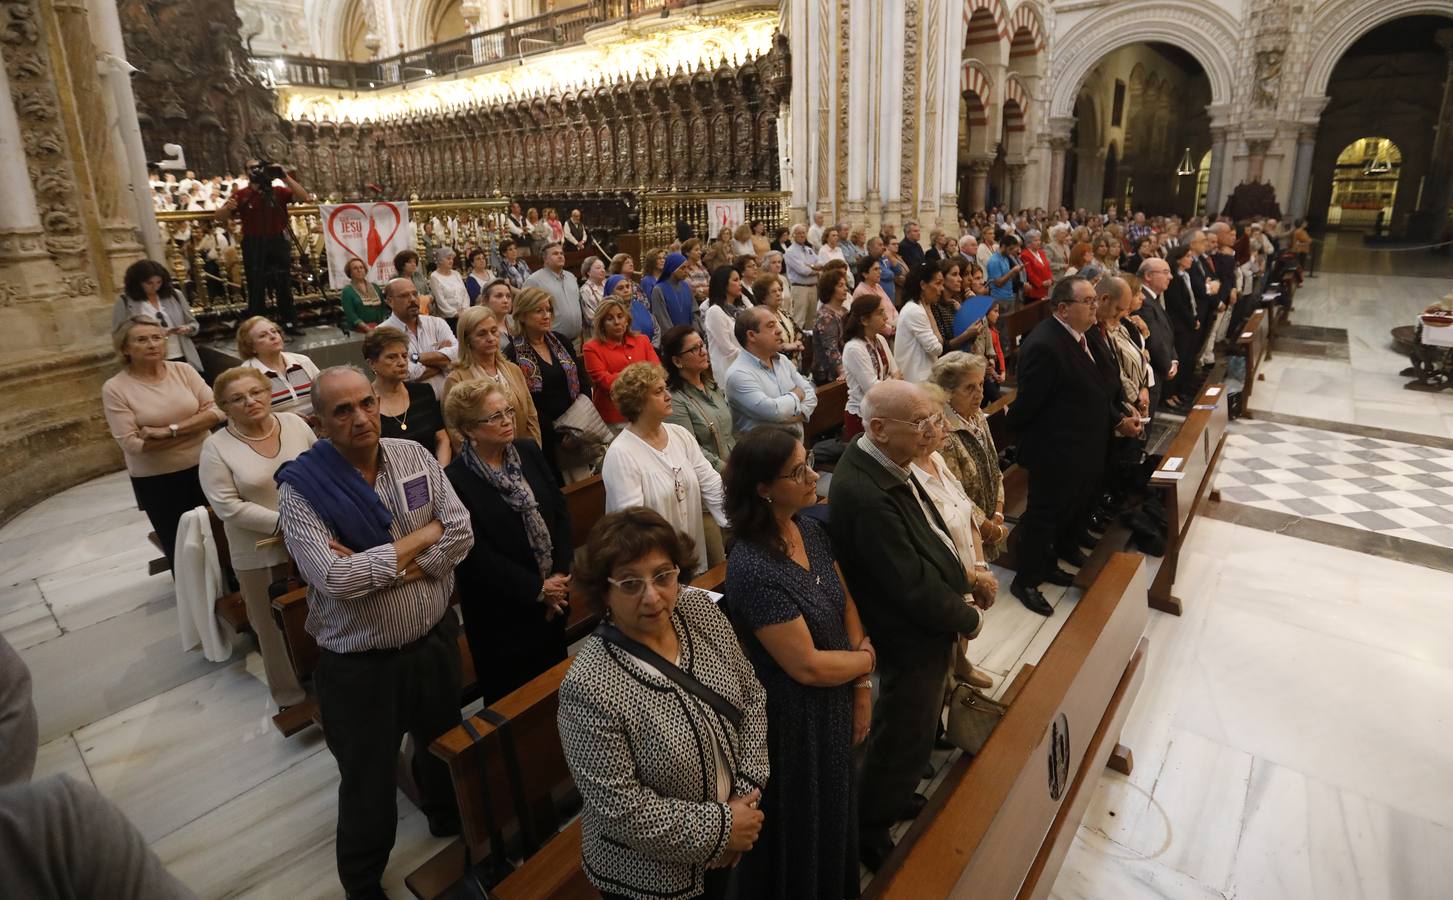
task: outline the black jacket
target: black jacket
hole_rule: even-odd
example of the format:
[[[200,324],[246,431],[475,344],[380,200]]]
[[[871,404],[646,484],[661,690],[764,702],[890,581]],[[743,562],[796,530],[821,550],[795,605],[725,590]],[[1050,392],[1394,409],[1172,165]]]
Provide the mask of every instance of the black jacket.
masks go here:
[[[1093,363],[1062,323],[1052,316],[1035,326],[1021,344],[1017,359],[1017,396],[1008,411],[1009,422],[1019,441],[1019,461],[1026,466],[1055,465],[1075,472],[1095,468],[1093,462],[1102,459],[1111,433],[1122,417],[1115,402],[1118,395],[1118,373],[1114,390],[1109,390],[1108,369],[1102,369],[1100,359]]]
[[[1211,267],[1205,255],[1194,259],[1188,271],[1190,277],[1195,303],[1194,307],[1198,318],[1204,318],[1209,307],[1213,309],[1212,299],[1207,290],[1207,281],[1211,274]]]
[[[918,242],[903,238],[900,242],[900,255],[908,266],[910,271],[916,269],[926,261],[925,251]]]
[[[847,585],[877,650],[886,658],[919,660],[936,645],[946,650],[955,635],[976,632],[980,615],[963,600],[971,588],[962,562],[932,530],[912,486],[896,478],[861,447],[864,436],[850,444],[834,470],[829,499],[829,536]]]
[[[1193,288],[1188,290],[1184,279],[1175,273],[1163,296],[1165,310],[1172,325],[1175,334],[1180,336],[1195,332],[1199,318]]]
[[[1150,356],[1150,361],[1158,384],[1164,385],[1168,381],[1170,366],[1178,358],[1175,350],[1174,333],[1170,320],[1159,299],[1148,289],[1142,288],[1143,302],[1139,314],[1151,331],[1144,342]]]

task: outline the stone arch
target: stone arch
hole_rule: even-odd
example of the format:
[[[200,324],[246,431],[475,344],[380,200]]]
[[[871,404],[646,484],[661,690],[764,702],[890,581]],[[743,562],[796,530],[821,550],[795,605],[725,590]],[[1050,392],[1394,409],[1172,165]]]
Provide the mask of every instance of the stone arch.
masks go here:
[[[1006,158],[1015,161],[1021,160],[1027,149],[1025,134],[1030,110],[1025,90],[1016,77],[1012,75],[1005,82],[1003,94],[1003,143]]]
[[[1313,51],[1308,65],[1303,95],[1309,97],[1321,97],[1325,95],[1335,66],[1350,47],[1367,32],[1390,21],[1412,15],[1429,14],[1453,17],[1453,0],[1384,0],[1378,3],[1368,3],[1357,0],[1330,0],[1317,9],[1310,33],[1323,36]]]
[[[364,0],[304,0],[303,9],[310,44],[317,57],[328,59],[348,59],[347,34],[347,23],[355,6],[362,15]]]
[[[961,125],[964,129],[960,142],[961,148],[972,154],[984,154],[992,152],[993,143],[989,135],[989,108],[993,101],[992,81],[984,64],[976,59],[965,60],[961,72],[960,88],[961,108]]]
[[[1139,42],[1160,42],[1174,45],[1188,52],[1203,68],[1210,84],[1212,105],[1231,103],[1237,68],[1223,50],[1240,46],[1240,26],[1225,12],[1194,0],[1129,0],[1096,13],[1073,27],[1055,43],[1065,51],[1057,53],[1051,79],[1049,118],[1072,116],[1080,83],[1101,58],[1115,49]]]
[[[965,55],[979,58],[989,65],[1001,65],[1006,63],[1008,58],[1007,47],[1006,17],[1000,0],[966,0],[963,13],[965,32],[964,50]]]
[[[1027,56],[1043,52],[1046,47],[1042,15],[1035,4],[1021,1],[1010,18],[1006,32],[1010,37],[1010,57]]]

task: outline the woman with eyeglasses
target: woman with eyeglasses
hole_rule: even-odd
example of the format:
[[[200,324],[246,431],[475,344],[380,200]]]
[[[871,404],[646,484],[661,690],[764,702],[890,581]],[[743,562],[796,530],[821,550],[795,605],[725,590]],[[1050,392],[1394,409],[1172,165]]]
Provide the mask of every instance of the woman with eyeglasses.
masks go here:
[[[167,331],[150,317],[138,316],[126,318],[113,334],[113,345],[124,367],[102,385],[103,410],[110,432],[121,448],[139,505],[144,509],[169,562],[173,557],[178,524],[183,513],[206,502],[198,480],[198,460],[207,432],[225,418],[198,371],[185,363],[167,360]]]
[[[542,445],[542,433],[538,414],[521,369],[507,359],[501,349],[504,329],[495,310],[486,304],[468,308],[459,318],[459,352],[443,387],[443,400],[445,404],[452,389],[467,381],[488,380],[498,385],[516,412],[516,425],[520,436],[534,440],[537,445]],[[508,285],[496,281],[508,292]]]
[[[308,419],[313,417],[311,394],[313,380],[320,373],[317,365],[305,354],[285,352],[282,331],[277,324],[263,316],[253,316],[243,321],[238,327],[236,344],[239,357],[244,365],[259,371],[268,378],[271,386],[272,407],[275,412],[287,411]]]
[[[703,514],[708,511],[719,527],[727,528],[720,475],[707,460],[691,431],[666,421],[674,409],[664,370],[656,363],[637,363],[624,368],[611,387],[612,400],[630,423],[608,447],[602,469],[608,512],[642,505],[661,513],[672,526],[691,537],[697,556],[694,567],[701,572],[721,561],[711,561],[705,540]]]
[[[539,443],[516,430],[520,412],[511,395],[491,379],[478,379],[456,384],[445,398],[445,412],[450,428],[463,437],[461,452],[444,470],[470,517],[476,538],[472,549],[456,570],[465,630],[485,704],[491,704],[566,658],[565,622],[567,618],[573,548],[567,506]]]
[[[558,726],[567,762],[582,799],[582,855],[587,876],[604,897],[643,900],[672,897],[718,900],[727,894],[732,868],[755,846],[765,815],[757,808],[763,788],[769,783],[766,696],[727,619],[704,591],[688,586],[698,554],[690,539],[653,510],[636,507],[607,514],[593,527],[576,581],[586,599],[604,609],[605,621],[578,651],[559,690]]]
[[[818,476],[804,447],[792,434],[776,429],[755,429],[746,435],[731,456],[726,485],[727,508],[737,536],[728,564],[724,601],[767,694],[768,750],[773,777],[763,792],[761,807],[765,819],[758,847],[743,860],[737,886],[739,897],[836,900],[857,896],[859,879],[853,748],[867,738],[872,710],[871,674],[877,659],[852,600],[843,589],[825,528],[818,520],[797,514],[816,503]]]
[[[278,489],[274,477],[278,468],[310,449],[317,439],[307,421],[290,412],[274,412],[270,402],[271,387],[268,378],[256,368],[241,366],[223,371],[212,385],[215,401],[227,416],[227,427],[211,434],[202,445],[199,473],[202,489],[215,514],[223,521],[231,563],[236,574],[249,623],[256,636],[271,697],[280,710],[302,702],[306,696],[290,663],[283,637],[273,618],[269,594],[270,583],[286,575],[287,549],[279,543],[259,548],[258,542],[278,534]]]
[[[667,421],[691,431],[708,461],[716,471],[721,472],[736,442],[731,410],[722,389],[716,381],[705,343],[701,335],[690,326],[677,326],[667,331],[662,341],[663,362],[672,399],[672,412]]]
[[[122,293],[117,297],[113,308],[112,327],[117,328],[129,317],[146,316],[156,320],[164,330],[167,338],[167,360],[187,363],[200,372],[203,368],[192,337],[198,333],[199,326],[183,294],[174,287],[170,273],[163,264],[149,259],[143,259],[131,264],[125,272]]]

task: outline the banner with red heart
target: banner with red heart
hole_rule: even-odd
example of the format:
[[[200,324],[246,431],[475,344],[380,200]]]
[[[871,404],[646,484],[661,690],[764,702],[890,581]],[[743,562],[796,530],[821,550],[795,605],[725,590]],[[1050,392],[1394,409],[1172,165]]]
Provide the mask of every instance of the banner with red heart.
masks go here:
[[[369,267],[368,281],[382,284],[397,275],[393,261],[398,252],[412,248],[413,237],[407,202],[358,202],[352,203],[319,205],[331,288],[339,291],[350,282],[346,269],[351,261],[359,260]]]

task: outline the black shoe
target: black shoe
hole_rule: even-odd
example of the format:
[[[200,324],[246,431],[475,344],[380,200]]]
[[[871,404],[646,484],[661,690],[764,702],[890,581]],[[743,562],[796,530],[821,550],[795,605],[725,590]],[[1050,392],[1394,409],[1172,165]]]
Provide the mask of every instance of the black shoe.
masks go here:
[[[1134,537],[1134,543],[1137,550],[1146,555],[1157,557],[1162,557],[1166,549],[1166,542],[1164,538],[1152,534],[1137,532]]]
[[[1038,588],[1027,585],[1015,580],[1011,585],[1011,594],[1018,599],[1028,610],[1047,617],[1053,615],[1053,609]]]
[[[860,837],[859,858],[862,865],[871,871],[877,872],[894,849],[894,844],[885,830],[880,836],[872,838]]]
[[[1085,550],[1090,551],[1095,549],[1098,545],[1100,538],[1088,531],[1084,531],[1074,539],[1076,544]]]
[[[284,333],[291,336],[305,336],[305,331],[292,322],[283,326]]]
[[[1055,565],[1051,571],[1043,580],[1054,585],[1067,587],[1072,585],[1074,580],[1074,576]]]
[[[452,837],[461,835],[461,822],[457,815],[448,818],[442,817],[428,820],[428,828],[431,835],[435,837]]]
[[[1080,549],[1076,548],[1069,548],[1068,550],[1058,553],[1058,558],[1071,565],[1077,567],[1082,567],[1087,564],[1088,559]]]
[[[923,811],[926,806],[928,801],[926,795],[915,791],[902,816],[902,820],[913,820]]]
[[[381,886],[375,886],[371,888],[359,891],[350,891],[346,893],[347,900],[388,900],[388,896]]]

